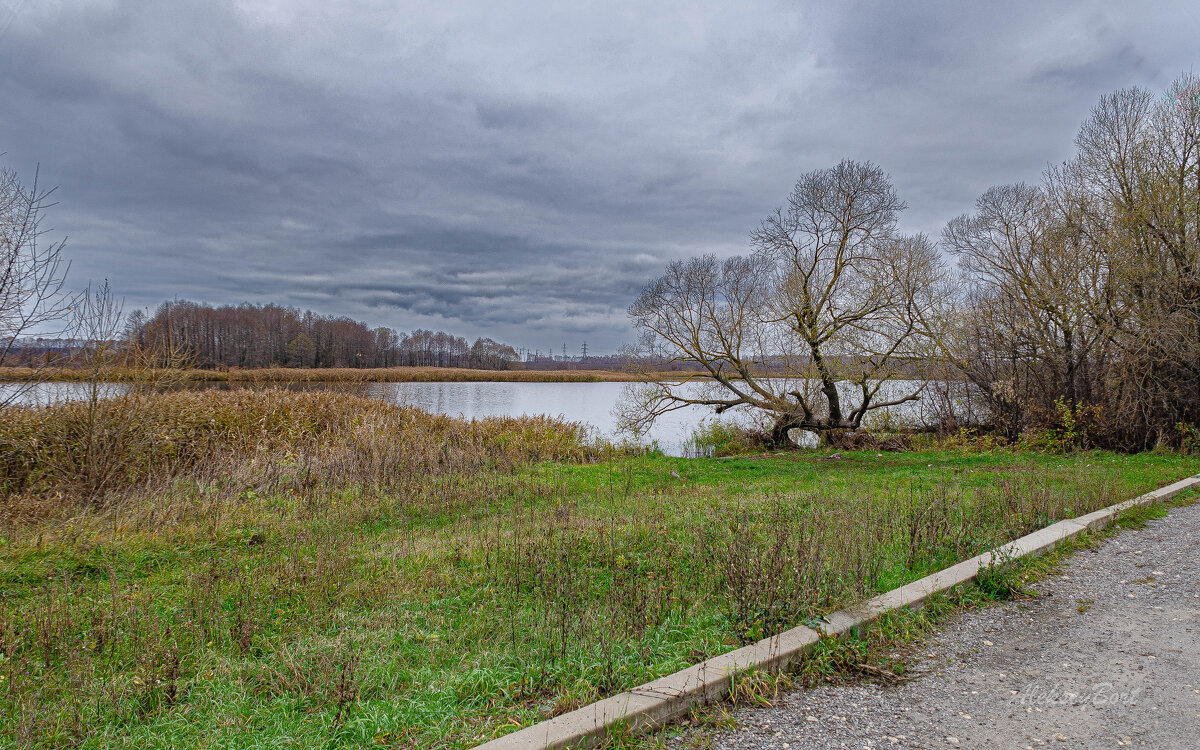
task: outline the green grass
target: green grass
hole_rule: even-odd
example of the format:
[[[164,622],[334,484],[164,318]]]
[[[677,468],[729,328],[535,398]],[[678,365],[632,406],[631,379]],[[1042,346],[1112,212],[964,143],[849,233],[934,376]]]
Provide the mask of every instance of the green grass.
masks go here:
[[[470,747],[910,580],[1062,517],[1083,513],[1200,471],[1200,459],[1173,455],[969,453],[942,451],[903,453],[845,452],[836,460],[819,451],[727,460],[627,457],[592,463],[440,462],[443,451],[422,449],[420,462],[373,463],[369,482],[357,482],[352,467],[380,450],[308,458],[300,448],[240,457],[84,506],[7,523],[0,541],[0,743],[34,747]],[[49,502],[43,493],[21,502]]]
[[[671,496],[671,515],[702,517],[716,505],[759,508],[776,501],[780,496],[814,492],[831,496],[853,495],[856,501],[893,509],[898,502],[920,500],[948,491],[968,496],[981,491],[1006,493],[1035,492],[1060,504],[1054,513],[1049,502],[1003,518],[996,541],[1009,541],[1009,530],[1030,530],[1102,507],[1094,495],[1125,499],[1165,484],[1163,469],[1185,475],[1200,469],[1200,459],[1149,453],[1126,455],[1097,451],[1066,455],[1005,451],[983,453],[931,450],[900,453],[809,451],[730,459],[692,459],[649,456],[634,460],[574,466],[544,466],[534,471],[546,476],[553,474],[572,495],[594,493],[610,487],[625,487],[641,506],[648,496]],[[967,555],[935,554],[914,568],[907,563],[886,567],[880,572],[879,590],[885,591],[956,562]]]
[[[1194,488],[1166,501],[1134,507],[1121,513],[1110,526],[1098,531],[1088,531],[1062,542],[1045,554],[1015,560],[998,567],[993,576],[1007,580],[1006,585],[998,587],[977,580],[931,596],[920,608],[902,608],[885,613],[872,623],[845,636],[823,638],[812,651],[785,673],[757,673],[753,675],[758,690],[740,696],[736,690],[724,701],[699,708],[686,717],[655,732],[635,734],[619,730],[597,746],[603,750],[664,750],[669,746],[700,750],[711,747],[714,735],[737,730],[738,722],[734,710],[738,705],[771,705],[782,690],[794,687],[862,682],[893,684],[908,679],[912,659],[923,645],[924,638],[949,618],[964,611],[989,606],[1009,598],[1035,596],[1028,586],[1050,575],[1058,575],[1065,560],[1078,551],[1097,547],[1102,541],[1125,530],[1141,530],[1148,520],[1166,517],[1170,508],[1194,505],[1200,495]],[[1086,613],[1094,602],[1090,599],[1076,599],[1078,613]]]

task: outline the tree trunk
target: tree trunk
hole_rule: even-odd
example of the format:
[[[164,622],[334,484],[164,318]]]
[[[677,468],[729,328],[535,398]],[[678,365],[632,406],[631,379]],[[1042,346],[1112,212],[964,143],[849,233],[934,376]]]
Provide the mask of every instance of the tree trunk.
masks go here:
[[[776,420],[769,434],[769,447],[774,448],[783,448],[785,449],[796,448],[797,444],[789,437],[789,431],[798,427],[801,420],[794,415],[788,414],[783,414],[776,417]]]

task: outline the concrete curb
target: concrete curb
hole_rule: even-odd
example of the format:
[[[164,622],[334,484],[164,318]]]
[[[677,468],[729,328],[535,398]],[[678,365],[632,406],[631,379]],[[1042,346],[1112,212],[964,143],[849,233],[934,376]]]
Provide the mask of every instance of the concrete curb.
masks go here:
[[[632,731],[660,726],[682,717],[698,706],[725,699],[736,674],[745,670],[782,671],[802,657],[824,636],[843,636],[870,623],[888,611],[904,607],[919,607],[933,595],[970,581],[994,560],[1003,561],[1041,554],[1086,531],[1103,529],[1128,508],[1166,500],[1200,483],[1200,474],[1160,489],[1074,519],[1063,520],[1014,541],[857,605],[828,615],[819,631],[802,625],[756,643],[713,658],[619,694],[478,746],[476,750],[559,750],[570,747],[586,747],[603,738],[613,726],[620,724]]]

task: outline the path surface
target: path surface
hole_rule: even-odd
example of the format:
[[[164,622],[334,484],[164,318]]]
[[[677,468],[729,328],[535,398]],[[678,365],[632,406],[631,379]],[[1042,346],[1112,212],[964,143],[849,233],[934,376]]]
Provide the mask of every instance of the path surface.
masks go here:
[[[738,711],[738,729],[711,737],[714,750],[782,748],[1110,748],[1131,747],[1200,749],[1200,506],[1172,509],[1168,518],[1149,522],[1144,530],[1124,530],[1094,550],[1077,552],[1065,561],[1062,575],[1038,583],[1039,598],[980,609],[957,616],[924,643],[913,665],[916,679],[898,686],[859,685],[796,691],[772,708]]]

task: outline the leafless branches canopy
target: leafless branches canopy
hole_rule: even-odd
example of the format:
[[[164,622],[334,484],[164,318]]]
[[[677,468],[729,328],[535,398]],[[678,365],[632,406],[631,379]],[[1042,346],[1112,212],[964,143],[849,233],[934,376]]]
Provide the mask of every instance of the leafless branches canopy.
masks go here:
[[[648,348],[709,374],[704,384],[659,385],[644,391],[632,424],[693,403],[721,410],[745,406],[771,414],[775,442],[786,443],[788,430],[856,430],[871,411],[918,397],[919,388],[881,390],[888,378],[941,371],[945,424],[954,427],[960,417],[1014,438],[1030,431],[1052,431],[1078,444],[1134,450],[1162,443],[1200,446],[1200,78],[1188,74],[1160,96],[1135,88],[1103,96],[1079,131],[1075,158],[1047,170],[1040,185],[1016,184],[990,188],[979,197],[973,211],[948,222],[940,246],[958,260],[958,274],[948,276],[928,238],[898,236],[895,223],[904,206],[878,166],[848,162],[802,176],[785,205],[768,216],[751,236],[752,255],[720,261],[711,255],[670,264],[665,274],[648,285],[629,311]]]
[[[1196,437],[1200,414],[1200,79],[1185,75],[1159,97],[1141,89],[1127,89],[1102,97],[1077,135],[1074,159],[1047,170],[1041,186],[1010,185],[988,189],[977,201],[974,213],[952,220],[943,234],[944,245],[959,258],[962,287],[954,323],[942,342],[946,357],[986,396],[996,427],[1012,436],[1032,428],[1069,428],[1075,440],[1131,450]]]
[[[32,185],[23,185],[15,171],[0,168],[0,366],[4,365],[22,337],[32,334],[43,334],[51,337],[62,334],[72,299],[63,286],[68,266],[61,254],[66,239],[55,242],[44,241],[47,231],[42,224],[53,191],[39,188],[36,174]],[[7,399],[15,398],[18,392],[9,390]]]
[[[650,282],[628,310],[647,350],[707,373],[705,382],[649,385],[626,421],[637,428],[666,412],[690,405],[712,406],[717,412],[744,406],[765,411],[773,420],[771,439],[778,444],[790,443],[790,431],[859,430],[868,412],[919,398],[920,384],[881,398],[882,384],[931,352],[930,323],[938,320],[938,291],[946,277],[935,247],[924,235],[900,236],[895,232],[897,217],[905,209],[886,174],[874,164],[844,161],[832,168],[810,172],[799,180],[784,206],[767,216],[751,237],[752,254],[721,260],[711,254],[670,263],[662,276]]]

